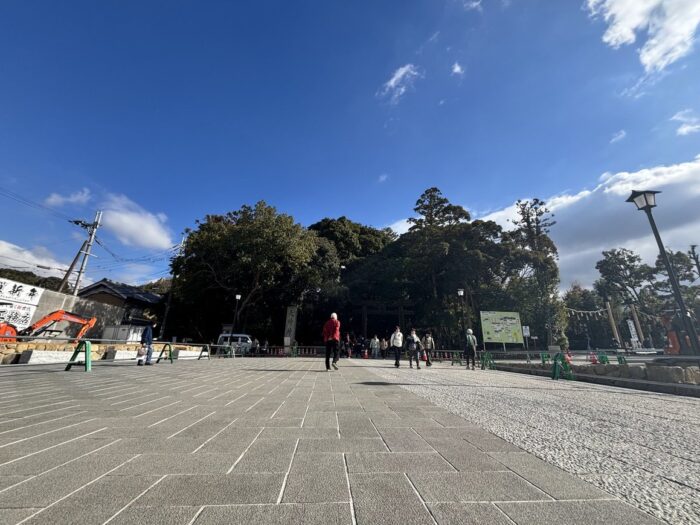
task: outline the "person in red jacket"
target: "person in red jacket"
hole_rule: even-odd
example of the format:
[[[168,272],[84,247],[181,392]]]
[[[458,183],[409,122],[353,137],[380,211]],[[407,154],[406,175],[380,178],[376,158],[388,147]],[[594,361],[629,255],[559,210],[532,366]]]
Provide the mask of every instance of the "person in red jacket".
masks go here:
[[[340,339],[340,322],[338,321],[336,313],[332,313],[329,320],[327,320],[323,327],[323,339],[326,347],[325,362],[327,371],[331,371],[331,364],[330,360],[331,352],[333,355],[333,360],[332,365],[335,370],[339,370],[336,364],[338,360],[338,346]]]

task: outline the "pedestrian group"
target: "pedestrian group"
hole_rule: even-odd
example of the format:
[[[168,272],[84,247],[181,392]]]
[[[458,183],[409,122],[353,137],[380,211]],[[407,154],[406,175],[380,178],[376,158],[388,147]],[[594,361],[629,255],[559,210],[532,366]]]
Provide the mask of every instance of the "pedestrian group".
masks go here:
[[[398,325],[387,341],[384,337],[380,340],[376,334],[368,341],[363,338],[354,339],[348,333],[341,341],[340,323],[336,313],[332,313],[324,325],[322,332],[325,349],[325,362],[327,371],[338,370],[337,364],[341,355],[352,358],[354,352],[357,358],[367,351],[372,359],[383,359],[393,355],[396,369],[400,367],[401,357],[405,351],[407,355],[410,369],[415,359],[416,369],[421,369],[420,363],[424,360],[427,367],[432,366],[431,358],[437,350],[436,343],[429,330],[421,339],[415,329],[411,329],[410,334],[406,338]],[[467,329],[465,334],[464,357],[468,370],[471,359],[471,370],[476,370],[475,364],[478,342],[472,329]]]

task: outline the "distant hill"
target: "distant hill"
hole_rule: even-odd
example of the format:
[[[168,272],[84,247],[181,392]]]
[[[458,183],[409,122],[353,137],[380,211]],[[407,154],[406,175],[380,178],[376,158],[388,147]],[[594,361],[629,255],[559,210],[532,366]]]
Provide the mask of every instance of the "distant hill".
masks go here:
[[[161,278],[161,279],[138,286],[141,290],[161,295],[165,295],[170,291],[171,285],[171,278]]]
[[[50,290],[57,291],[61,283],[61,279],[56,277],[45,277],[37,275],[29,271],[24,271],[8,268],[0,268],[0,278],[4,278],[21,282],[27,284],[44,288]],[[69,283],[64,289],[64,293],[70,293],[73,291]]]

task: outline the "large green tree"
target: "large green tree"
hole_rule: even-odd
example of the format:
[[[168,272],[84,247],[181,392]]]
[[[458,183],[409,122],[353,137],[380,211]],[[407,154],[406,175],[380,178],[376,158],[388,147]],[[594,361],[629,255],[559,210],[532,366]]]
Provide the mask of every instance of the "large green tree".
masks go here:
[[[299,303],[309,291],[317,289],[325,280],[338,273],[338,260],[334,246],[294,221],[291,216],[277,212],[275,208],[262,201],[253,206],[244,206],[225,215],[209,215],[188,235],[181,254],[173,262],[173,270],[176,276],[174,290],[180,311],[188,311],[190,330],[196,336],[211,339],[219,329],[221,323],[233,319],[237,328],[269,333],[280,324],[286,306]],[[235,300],[236,294],[241,296],[240,302]]]

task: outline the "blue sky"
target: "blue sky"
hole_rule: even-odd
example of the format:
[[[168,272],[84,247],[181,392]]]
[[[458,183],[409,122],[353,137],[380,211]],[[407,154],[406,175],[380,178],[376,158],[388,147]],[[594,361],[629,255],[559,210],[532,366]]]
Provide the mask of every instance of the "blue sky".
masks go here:
[[[546,0],[467,0],[184,2],[55,2],[26,0],[2,3],[0,16],[0,186],[76,218],[91,219],[96,209],[106,209],[102,242],[127,262],[118,262],[98,247],[89,278],[107,277],[134,282],[161,276],[167,266],[164,253],[196,219],[263,199],[307,225],[326,216],[346,215],[365,224],[400,226],[425,188],[437,185],[451,201],[466,206],[475,215],[503,220],[515,199],[536,196],[553,200],[560,217],[554,236],[561,242],[563,280],[591,281],[590,269],[601,249],[624,243],[650,252],[647,226],[613,196],[639,180],[670,188],[700,179],[700,56],[693,48],[700,11],[695,0],[651,0],[642,6],[620,0],[557,2]],[[0,243],[0,264],[66,266],[79,246],[81,231],[57,216],[1,197],[6,217]],[[577,230],[583,215],[593,213],[632,225],[618,236],[599,229],[587,237]],[[668,217],[681,231],[670,239],[681,247],[699,217],[689,203],[690,217]]]

